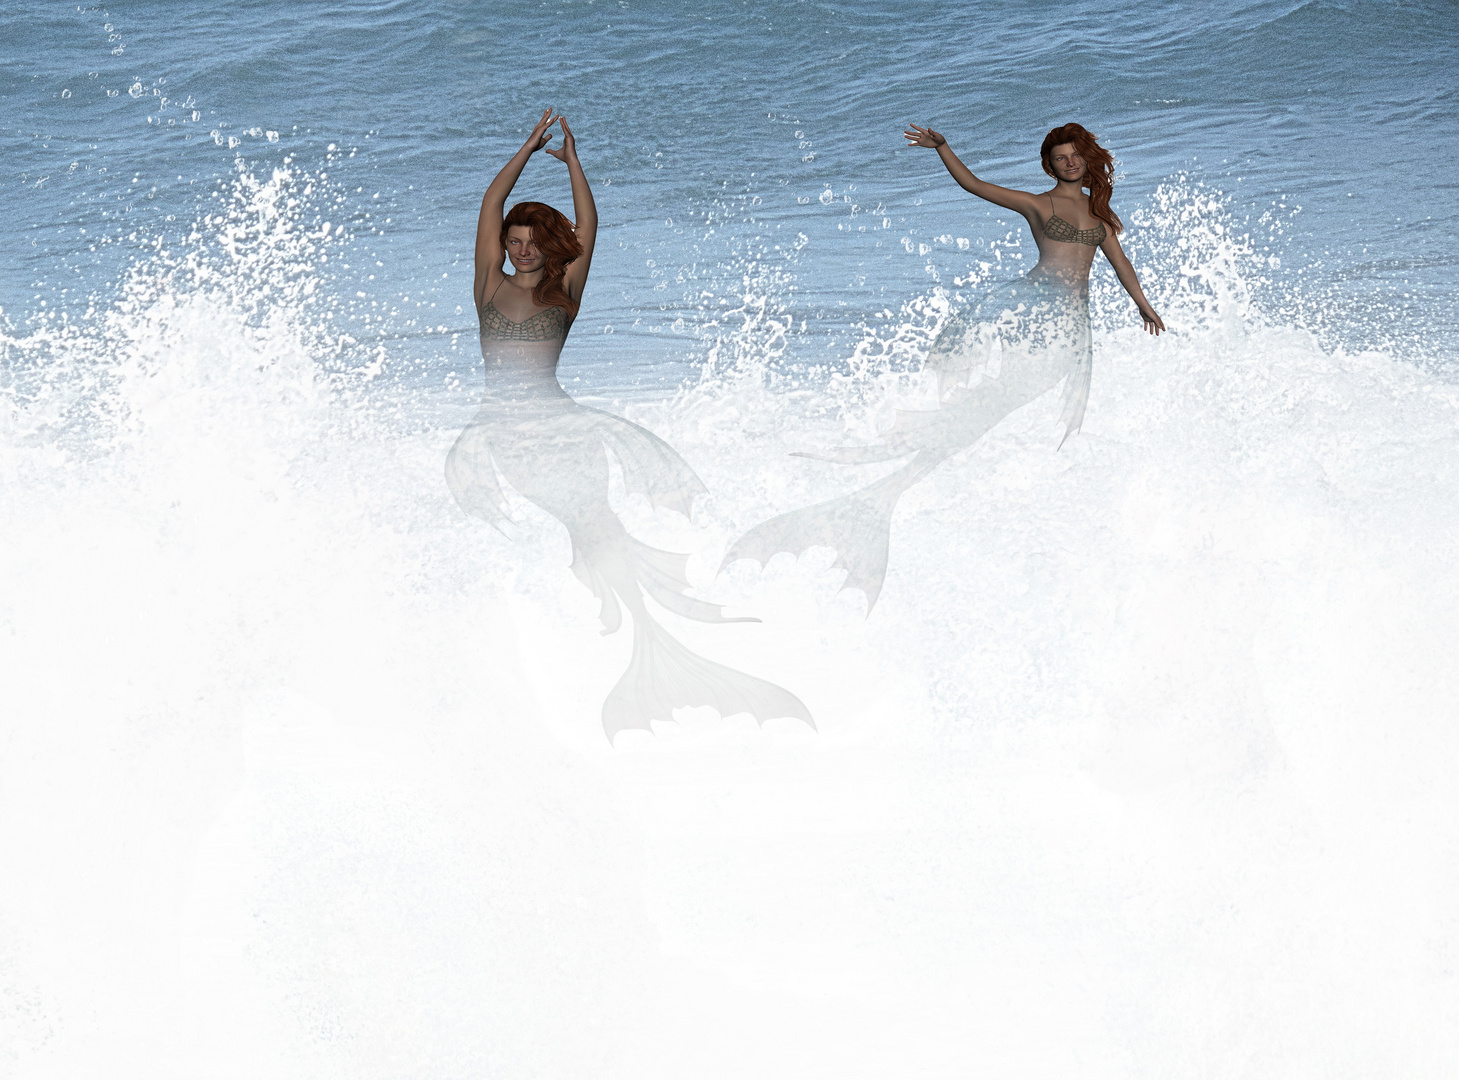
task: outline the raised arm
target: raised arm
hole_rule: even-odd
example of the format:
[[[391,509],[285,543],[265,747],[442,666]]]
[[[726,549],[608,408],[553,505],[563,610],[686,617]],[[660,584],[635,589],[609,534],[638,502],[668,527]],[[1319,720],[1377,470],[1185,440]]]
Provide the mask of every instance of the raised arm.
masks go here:
[[[1136,304],[1147,332],[1157,335],[1165,330],[1164,323],[1147,300],[1141,288],[1134,268],[1123,251],[1116,234],[1111,229],[1101,247],[1113,268],[1119,281]]]
[[[598,219],[595,203],[589,186],[575,150],[575,138],[565,119],[559,115],[558,121],[565,137],[561,149],[548,149],[547,153],[565,163],[568,168],[574,206],[575,232],[583,254],[569,265],[564,276],[564,286],[575,301],[579,301],[583,293],[595,243]]]
[[[557,119],[548,108],[534,127],[527,140],[495,177],[484,194],[478,221],[475,251],[475,269],[473,295],[476,305],[480,307],[488,290],[494,290],[503,277],[504,252],[500,241],[506,200],[531,155],[546,145],[552,136],[547,130]]]
[[[1038,211],[1035,196],[1030,193],[1002,187],[979,179],[951,150],[945,138],[939,132],[912,124],[904,133],[909,145],[936,149],[940,158],[954,180],[967,191],[994,204],[1013,210],[1027,217],[1037,218]]]

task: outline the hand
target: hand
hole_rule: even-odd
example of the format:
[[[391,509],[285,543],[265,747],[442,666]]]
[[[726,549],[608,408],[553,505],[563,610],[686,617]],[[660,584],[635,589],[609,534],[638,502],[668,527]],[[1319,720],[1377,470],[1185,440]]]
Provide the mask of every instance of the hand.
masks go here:
[[[553,136],[546,129],[560,120],[560,116],[553,116],[551,108],[549,108],[544,110],[542,116],[536,124],[524,145],[528,148],[530,154],[542,149]]]
[[[946,144],[946,139],[939,133],[929,128],[923,128],[911,123],[908,130],[904,130],[904,136],[908,141],[909,145],[936,149]]]
[[[1156,337],[1166,329],[1164,323],[1153,309],[1147,306],[1143,306],[1139,308],[1145,330]]]
[[[552,156],[565,163],[576,159],[574,136],[564,117],[560,115],[556,118],[563,134],[563,146],[559,149],[547,148],[547,155]]]

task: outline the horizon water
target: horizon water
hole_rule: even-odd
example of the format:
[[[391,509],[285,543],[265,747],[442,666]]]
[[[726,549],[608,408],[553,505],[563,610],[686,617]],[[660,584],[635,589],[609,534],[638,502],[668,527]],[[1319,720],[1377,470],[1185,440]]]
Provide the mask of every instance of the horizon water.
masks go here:
[[[0,605],[0,1075],[20,1077],[1297,1077],[1448,1076],[1459,1059],[1459,727],[1459,355],[1455,351],[1456,185],[1434,161],[1455,134],[1459,17],[1447,3],[1293,0],[1204,11],[1176,5],[548,2],[509,8],[453,1],[291,6],[263,0],[237,7],[29,4],[0,9],[0,197],[0,474],[4,495]],[[615,506],[636,538],[689,556],[696,594],[760,624],[671,626],[690,648],[785,686],[814,712],[816,726],[694,710],[607,743],[598,710],[629,659],[627,634],[603,636],[559,524],[517,496],[510,538],[459,511],[442,478],[446,452],[477,406],[483,377],[468,293],[480,193],[547,104],[570,119],[602,219],[592,276],[559,373],[575,398],[634,420],[674,446],[709,488],[689,519],[615,488]],[[906,122],[931,123],[986,180],[1041,191],[1040,138],[1071,119],[1114,150],[1125,246],[1169,332],[1150,340],[1102,258],[1093,277],[1094,376],[1084,427],[1059,450],[1058,392],[1026,406],[907,494],[896,512],[887,582],[871,612],[827,550],[718,567],[734,538],[764,519],[880,475],[792,455],[865,440],[928,397],[920,363],[946,318],[1036,258],[1023,221],[960,192],[931,153],[901,146]],[[513,195],[570,205],[564,169],[538,154]]]

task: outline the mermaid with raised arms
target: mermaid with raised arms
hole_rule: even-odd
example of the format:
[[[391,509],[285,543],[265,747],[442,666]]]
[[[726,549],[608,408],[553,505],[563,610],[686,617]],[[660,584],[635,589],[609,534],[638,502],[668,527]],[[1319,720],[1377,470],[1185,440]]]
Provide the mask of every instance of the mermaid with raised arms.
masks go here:
[[[610,451],[620,466],[627,490],[687,516],[705,485],[665,441],[626,419],[577,404],[560,386],[555,371],[567,335],[578,312],[592,258],[597,226],[597,211],[566,120],[546,110],[523,145],[490,184],[483,198],[476,237],[474,293],[487,380],[482,409],[453,445],[446,462],[447,483],[462,509],[499,527],[510,519],[498,474],[517,492],[564,524],[572,540],[572,571],[600,600],[604,634],[618,630],[625,607],[632,619],[634,643],[630,667],[603,704],[602,723],[610,741],[625,728],[651,729],[651,720],[669,720],[675,707],[710,705],[724,716],[749,712],[760,722],[776,717],[812,718],[798,698],[778,686],[700,657],[676,641],[650,614],[645,596],[677,615],[704,622],[757,621],[726,618],[718,606],[686,595],[685,556],[653,548],[632,538],[608,502]],[[561,126],[563,146],[546,152],[568,166],[576,224],[547,204],[523,201],[504,214],[505,202],[530,157],[549,143],[553,123]],[[515,273],[504,273],[504,257]]]
[[[847,495],[774,518],[749,531],[729,549],[724,564],[744,557],[764,562],[780,551],[798,554],[815,545],[837,549],[836,565],[849,571],[842,587],[863,589],[870,609],[876,602],[886,575],[892,515],[899,497],[948,458],[973,444],[1005,417],[1065,381],[1062,416],[1066,438],[1081,427],[1090,388],[1092,346],[1088,308],[1088,279],[1096,250],[1103,252],[1137,307],[1147,331],[1157,336],[1165,326],[1145,297],[1134,270],[1118,241],[1123,224],[1109,207],[1113,158],[1082,125],[1071,123],[1050,130],[1041,147],[1042,168],[1055,182],[1053,189],[1038,194],[1001,187],[979,178],[954,154],[942,133],[913,124],[904,134],[910,145],[935,149],[954,180],[969,193],[1025,216],[1040,254],[1037,265],[1023,277],[987,293],[972,308],[950,319],[933,343],[926,363],[938,381],[939,408],[926,411],[898,411],[893,425],[877,444],[806,455],[847,464],[908,460],[880,481]],[[986,369],[997,344],[1001,351],[996,377]]]

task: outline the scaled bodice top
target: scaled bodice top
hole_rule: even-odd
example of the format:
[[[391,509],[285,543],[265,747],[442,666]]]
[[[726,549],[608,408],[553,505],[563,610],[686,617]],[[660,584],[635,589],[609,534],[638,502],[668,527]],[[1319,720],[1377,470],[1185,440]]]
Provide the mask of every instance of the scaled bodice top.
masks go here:
[[[568,328],[566,309],[556,306],[543,309],[521,321],[511,320],[494,306],[494,296],[484,303],[479,310],[480,335],[483,341],[554,341],[560,344],[565,338]]]
[[[1096,227],[1088,229],[1077,229],[1055,213],[1043,226],[1043,235],[1047,238],[1058,242],[1083,244],[1097,248],[1107,239],[1107,231],[1103,222],[1097,222]]]

